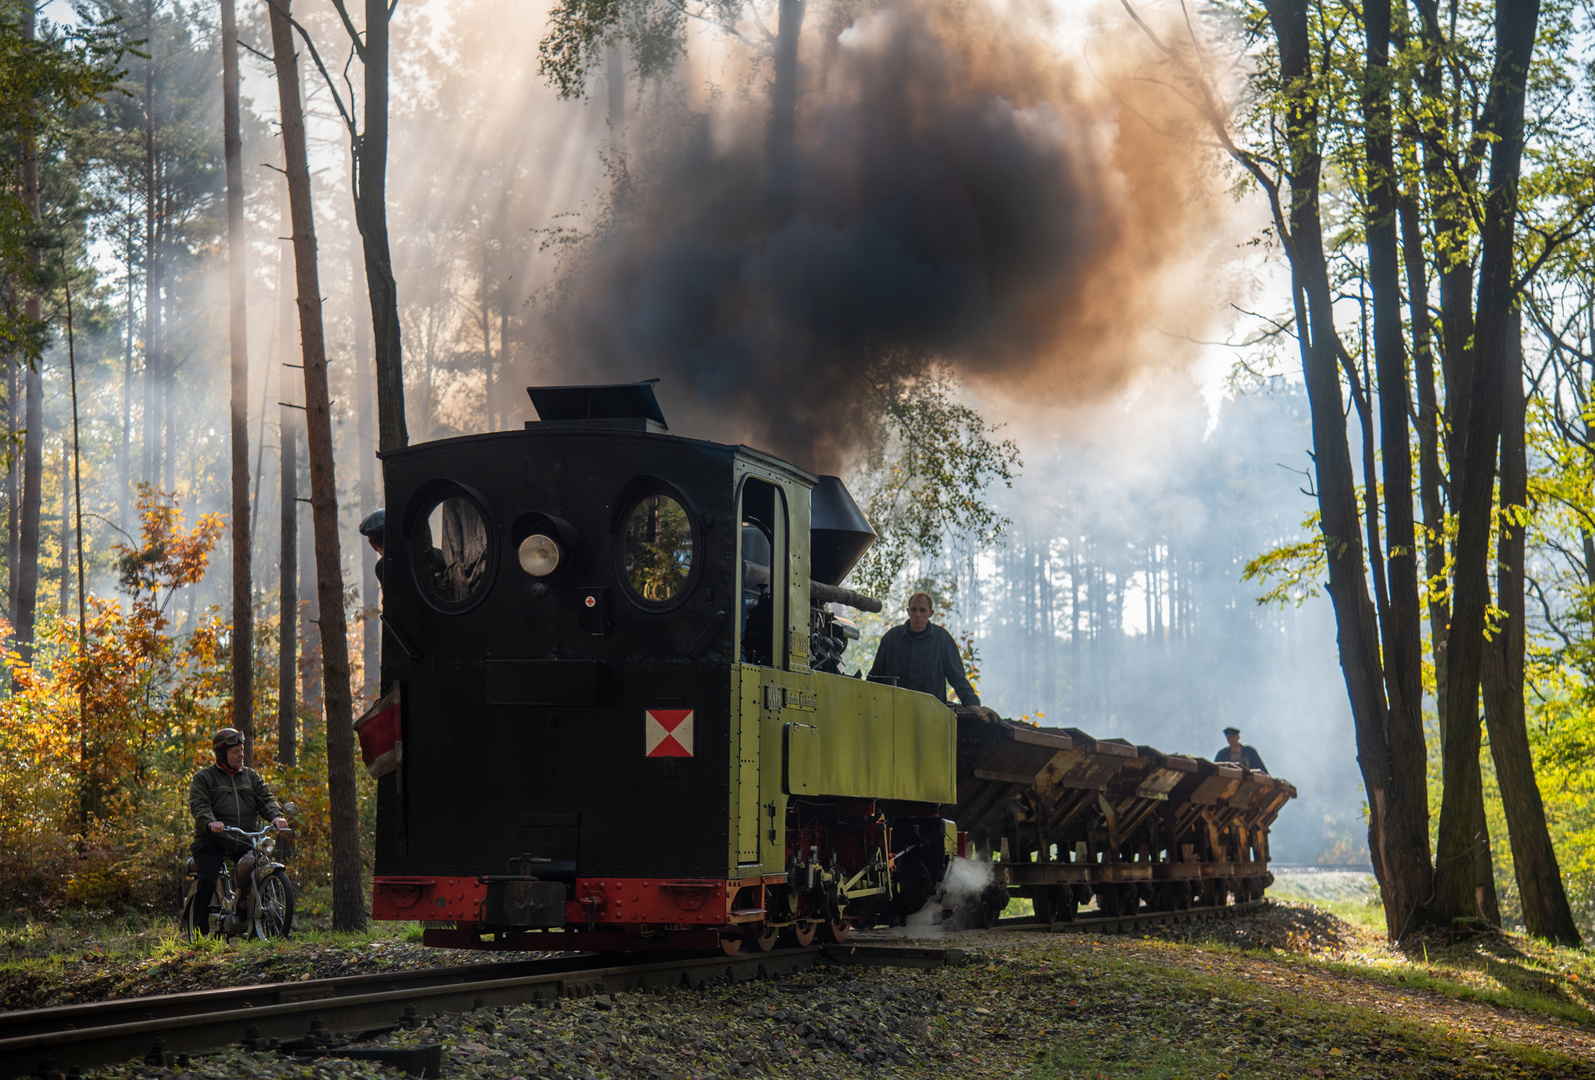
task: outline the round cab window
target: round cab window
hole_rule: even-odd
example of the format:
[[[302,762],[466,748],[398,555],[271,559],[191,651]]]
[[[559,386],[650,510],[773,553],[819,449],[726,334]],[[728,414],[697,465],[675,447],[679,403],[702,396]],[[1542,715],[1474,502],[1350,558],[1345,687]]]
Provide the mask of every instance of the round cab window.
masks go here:
[[[694,543],[692,521],[686,509],[670,495],[657,493],[644,496],[634,504],[624,519],[621,538],[621,555],[624,578],[635,596],[646,603],[661,604],[677,599],[684,592],[692,566]]]
[[[439,501],[422,520],[412,543],[417,581],[428,598],[442,608],[455,609],[471,604],[486,592],[489,576],[489,529],[482,512],[471,500],[455,496]]]

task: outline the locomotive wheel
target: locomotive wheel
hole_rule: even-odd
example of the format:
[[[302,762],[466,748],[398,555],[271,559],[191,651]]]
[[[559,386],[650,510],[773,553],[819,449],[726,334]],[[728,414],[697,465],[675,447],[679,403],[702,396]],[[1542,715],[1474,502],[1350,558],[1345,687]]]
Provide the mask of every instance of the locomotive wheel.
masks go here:
[[[827,921],[821,925],[822,937],[825,942],[839,944],[846,942],[849,932],[849,924],[844,920],[839,919]]]
[[[817,924],[812,920],[800,920],[785,929],[785,933],[789,942],[797,947],[808,947],[814,940],[818,930]]]
[[[722,935],[720,939],[720,943],[721,949],[724,955],[729,956],[736,955],[740,949],[743,941],[742,936]]]
[[[759,934],[749,933],[745,939],[759,952],[767,952],[773,949],[779,936],[779,930],[775,927],[766,923]]]

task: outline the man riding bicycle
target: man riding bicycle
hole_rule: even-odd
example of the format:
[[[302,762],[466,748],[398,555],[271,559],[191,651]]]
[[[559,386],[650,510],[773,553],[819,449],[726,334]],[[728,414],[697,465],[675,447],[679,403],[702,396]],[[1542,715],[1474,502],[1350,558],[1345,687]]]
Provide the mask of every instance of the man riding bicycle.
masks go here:
[[[270,814],[273,827],[284,831],[288,826],[282,809],[257,772],[244,766],[244,740],[240,731],[225,727],[212,737],[216,762],[200,770],[191,781],[188,804],[195,821],[195,840],[191,846],[198,878],[193,908],[197,927],[205,927],[215,884],[226,856],[247,851],[247,846],[226,836],[223,831],[229,826],[248,832],[256,830],[257,816]]]

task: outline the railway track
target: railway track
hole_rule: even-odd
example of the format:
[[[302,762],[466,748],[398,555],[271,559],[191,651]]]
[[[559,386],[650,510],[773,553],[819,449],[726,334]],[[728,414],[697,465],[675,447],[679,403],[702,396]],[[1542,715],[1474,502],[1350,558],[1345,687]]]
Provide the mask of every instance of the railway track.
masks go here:
[[[1239,916],[1261,908],[1266,901],[1260,899],[1216,907],[1211,906],[1195,907],[1177,911],[1149,911],[1120,916],[1106,915],[1081,916],[1071,921],[1049,923],[1037,916],[1022,916],[998,919],[997,926],[1003,928],[1033,927],[1051,932],[1120,934],[1147,926],[1174,925],[1223,920]]]
[[[242,1045],[302,1056],[333,1056],[384,1061],[413,1075],[440,1076],[442,1046],[364,1048],[352,1043],[400,1027],[418,1027],[432,1015],[630,991],[742,981],[811,969],[820,958],[852,965],[932,967],[961,964],[967,957],[962,947],[869,942],[729,956],[685,957],[617,965],[600,954],[565,954],[538,960],[483,963],[141,997],[0,1014],[0,1080],[31,1076],[54,1080],[77,1070],[142,1057],[152,1065],[169,1065],[181,1057]],[[1219,908],[1082,918],[1052,925],[1033,917],[1000,919],[997,928],[1122,934],[1143,926],[1229,918],[1261,905],[1258,901]]]

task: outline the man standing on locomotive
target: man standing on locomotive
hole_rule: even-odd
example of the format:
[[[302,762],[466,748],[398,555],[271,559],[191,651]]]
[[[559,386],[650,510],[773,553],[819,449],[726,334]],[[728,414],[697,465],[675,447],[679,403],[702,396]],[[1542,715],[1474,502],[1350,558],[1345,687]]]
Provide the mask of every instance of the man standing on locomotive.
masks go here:
[[[940,700],[945,700],[947,683],[951,683],[961,704],[972,707],[981,705],[979,698],[968,679],[956,642],[945,628],[930,622],[932,603],[928,593],[920,591],[910,596],[907,607],[908,622],[891,628],[882,637],[869,678],[895,677],[899,687],[926,693]]]
[[[196,914],[196,924],[203,927],[215,884],[227,853],[246,850],[242,843],[226,836],[224,830],[228,825],[246,832],[255,831],[258,815],[270,814],[272,825],[280,831],[289,827],[282,809],[257,772],[244,766],[244,738],[237,729],[223,728],[213,735],[214,763],[200,770],[191,781],[188,804],[195,821],[195,840],[191,846],[198,878],[193,910]]]

